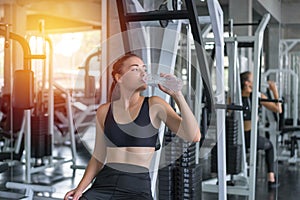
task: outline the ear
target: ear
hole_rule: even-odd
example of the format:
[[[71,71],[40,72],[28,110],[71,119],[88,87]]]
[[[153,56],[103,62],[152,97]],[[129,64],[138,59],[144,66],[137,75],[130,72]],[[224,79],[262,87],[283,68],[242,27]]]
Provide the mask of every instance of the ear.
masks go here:
[[[121,82],[121,76],[118,72],[115,76],[116,83],[117,82]]]

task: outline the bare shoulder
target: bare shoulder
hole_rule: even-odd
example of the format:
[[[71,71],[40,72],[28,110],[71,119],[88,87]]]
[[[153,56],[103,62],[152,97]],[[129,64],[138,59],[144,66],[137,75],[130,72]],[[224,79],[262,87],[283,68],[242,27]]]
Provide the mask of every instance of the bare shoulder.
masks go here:
[[[158,104],[161,105],[166,103],[165,100],[164,101],[161,97],[157,96],[153,96],[149,97],[149,99],[150,105],[154,105]]]
[[[110,102],[108,103],[106,103],[99,106],[96,113],[97,120],[99,121],[102,126],[104,125],[104,121],[106,117],[110,104]]]
[[[154,113],[158,113],[161,118],[166,118],[164,117],[167,112],[171,110],[172,110],[170,106],[165,100],[160,97],[156,96],[153,96],[149,98],[149,104],[150,108]]]
[[[100,113],[100,115],[104,113],[104,114],[107,113],[108,110],[110,105],[110,101],[109,103],[101,104],[97,109],[97,117]]]

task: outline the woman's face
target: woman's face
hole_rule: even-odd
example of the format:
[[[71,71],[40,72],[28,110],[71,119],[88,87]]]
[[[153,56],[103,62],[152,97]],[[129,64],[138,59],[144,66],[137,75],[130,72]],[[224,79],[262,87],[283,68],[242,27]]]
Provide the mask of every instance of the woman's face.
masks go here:
[[[144,80],[144,76],[146,75],[146,67],[144,63],[140,58],[136,57],[129,57],[123,64],[122,73],[120,77],[118,82],[128,89],[137,90],[135,89],[145,90],[147,86]]]
[[[252,91],[253,84],[252,86],[253,82],[253,76],[254,75],[250,74],[249,73],[248,80],[245,81],[244,91],[251,93]]]

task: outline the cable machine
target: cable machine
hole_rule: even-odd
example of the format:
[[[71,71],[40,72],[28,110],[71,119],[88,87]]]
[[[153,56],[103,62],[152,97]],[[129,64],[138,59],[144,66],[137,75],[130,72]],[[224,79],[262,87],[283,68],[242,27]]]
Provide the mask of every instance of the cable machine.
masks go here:
[[[258,88],[260,68],[260,59],[262,51],[263,35],[266,26],[270,19],[270,14],[265,14],[257,29],[254,36],[250,36],[242,37],[244,36],[232,37],[224,38],[224,41],[232,45],[232,54],[233,53],[231,57],[233,60],[232,66],[237,68],[234,74],[235,74],[236,78],[231,77],[236,83],[233,92],[241,94],[238,90],[240,82],[239,79],[239,70],[237,66],[237,47],[239,42],[244,43],[254,43],[254,65],[255,67],[253,73],[253,83],[252,108],[251,112],[252,114],[251,118],[253,121],[257,121],[258,107]],[[252,123],[251,132],[250,162],[249,165],[250,172],[249,177],[246,172],[247,165],[246,161],[245,146],[244,140],[242,140],[243,146],[242,166],[244,166],[241,174],[235,178],[240,180],[244,180],[244,184],[241,185],[227,186],[227,194],[234,194],[238,195],[247,196],[251,199],[255,199],[255,191],[256,171],[257,131],[257,123]],[[217,179],[212,180],[204,181],[202,186],[204,191],[209,192],[218,192],[216,183]],[[236,103],[241,105],[241,96],[237,95],[236,98]],[[213,40],[205,37],[204,42],[213,42]],[[239,129],[240,133],[243,134],[243,126],[240,126]],[[242,118],[241,113],[238,117],[241,124]],[[227,176],[227,180],[231,179]]]
[[[39,123],[35,124],[32,120],[32,110],[35,106],[34,85],[34,74],[31,68],[31,63],[32,59],[39,59],[46,60],[46,54],[38,55],[32,55],[29,44],[23,37],[5,30],[0,29],[0,35],[4,35],[6,39],[10,39],[18,41],[20,43],[23,50],[24,60],[24,69],[15,71],[14,76],[14,80],[12,96],[12,107],[24,110],[24,123],[22,126],[20,134],[25,134],[25,183],[6,182],[6,187],[13,189],[25,189],[25,195],[28,200],[33,198],[34,192],[46,192],[53,193],[54,189],[53,187],[31,184],[31,174],[44,170],[47,168],[57,166],[67,162],[73,162],[73,166],[75,163],[76,155],[75,146],[72,146],[72,159],[68,160],[60,158],[55,158],[52,156],[53,144],[53,105],[54,101],[53,96],[53,81],[52,51],[52,45],[51,40],[47,36],[43,35],[45,42],[48,42],[50,51],[49,56],[50,58],[48,71],[48,103],[47,118],[40,125]],[[47,139],[49,144],[44,146],[38,142],[36,145],[46,149],[36,151],[32,156],[32,141],[32,134],[33,130],[39,131],[40,126],[45,127],[43,131],[48,133]],[[32,160],[33,156],[40,158],[46,156],[49,160],[42,165],[36,167],[32,165]],[[75,145],[75,138],[71,136],[71,141],[72,145]],[[42,84],[44,91],[46,83]],[[43,77],[44,82],[47,77]],[[18,143],[22,142],[19,138]]]
[[[275,148],[274,149],[278,161],[288,161],[288,163],[293,164],[300,161],[297,150],[296,146],[300,144],[300,134],[299,136],[300,129],[298,115],[298,105],[299,101],[298,96],[299,95],[298,90],[299,84],[298,75],[294,71],[287,69],[268,69],[262,76],[262,90],[266,90],[268,87],[267,81],[269,77],[273,76],[275,82],[280,84],[279,89],[280,93],[283,93],[284,88],[287,89],[279,83],[285,82],[287,78],[293,85],[293,92],[291,96],[292,97],[288,97],[288,102],[285,102],[285,96],[283,96],[284,101],[283,108],[283,113],[282,113],[274,118],[274,113],[266,109],[262,109],[262,126],[261,128],[263,132],[269,131],[270,135],[270,139],[273,143]],[[286,104],[293,104],[289,107],[293,108],[289,116],[285,111],[287,107]],[[276,146],[278,137],[280,140],[280,144]],[[269,121],[269,127],[263,126]],[[286,123],[289,118],[290,122]]]

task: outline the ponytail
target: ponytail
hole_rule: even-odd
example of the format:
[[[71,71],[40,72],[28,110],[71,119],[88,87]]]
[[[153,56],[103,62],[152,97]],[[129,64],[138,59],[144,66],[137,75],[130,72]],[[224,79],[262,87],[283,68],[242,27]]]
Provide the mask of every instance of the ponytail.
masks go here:
[[[116,81],[114,79],[110,88],[109,95],[109,101],[111,102],[119,99],[120,97],[120,92],[119,87]]]

